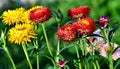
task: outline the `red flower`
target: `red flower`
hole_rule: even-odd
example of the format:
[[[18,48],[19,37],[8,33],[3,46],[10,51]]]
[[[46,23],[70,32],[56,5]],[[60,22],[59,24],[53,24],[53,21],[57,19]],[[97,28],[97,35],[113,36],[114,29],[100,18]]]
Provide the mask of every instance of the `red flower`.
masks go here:
[[[78,32],[82,35],[87,35],[92,34],[95,30],[96,29],[95,22],[90,18],[84,18],[78,21],[73,23],[73,24],[76,28],[77,32]]]
[[[37,23],[39,23],[49,20],[51,18],[52,14],[50,9],[42,6],[38,6],[40,7],[37,7],[34,9],[30,11],[30,19]]]
[[[76,31],[73,26],[72,24],[69,24],[65,25],[58,29],[57,34],[59,39],[62,40],[69,42],[70,42],[76,39],[77,35],[76,37]]]
[[[73,8],[68,11],[68,13],[69,17],[73,19],[77,18],[81,18],[86,17],[89,15],[90,11],[89,7],[87,6],[81,6],[77,8]]]
[[[67,62],[63,60],[62,60],[58,62],[58,64],[60,67],[64,67],[65,66]]]

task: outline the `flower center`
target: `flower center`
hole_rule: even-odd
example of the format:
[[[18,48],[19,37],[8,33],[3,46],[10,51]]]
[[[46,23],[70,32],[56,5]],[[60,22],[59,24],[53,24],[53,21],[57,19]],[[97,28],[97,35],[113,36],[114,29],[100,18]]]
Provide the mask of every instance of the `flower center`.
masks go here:
[[[105,47],[105,51],[107,52],[111,49],[109,47]]]
[[[36,9],[37,10],[33,12],[36,14],[37,14],[43,11],[44,10]]]
[[[25,30],[27,28],[25,27],[20,27],[22,28],[18,28],[18,30]]]
[[[87,25],[91,24],[88,22],[90,21],[85,20],[82,20],[81,23]]]
[[[71,27],[68,27],[64,30],[68,30],[68,31],[72,29]]]

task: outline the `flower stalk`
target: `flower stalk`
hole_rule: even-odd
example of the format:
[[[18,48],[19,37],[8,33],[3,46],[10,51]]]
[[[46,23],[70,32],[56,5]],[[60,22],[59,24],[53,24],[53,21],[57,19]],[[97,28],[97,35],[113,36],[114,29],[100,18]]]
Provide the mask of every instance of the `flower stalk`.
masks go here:
[[[39,56],[38,52],[39,54],[38,50],[36,55],[37,63],[37,69],[39,69]],[[36,48],[37,51],[39,47],[38,42],[38,38],[36,36],[36,43],[34,44]],[[35,25],[35,30],[37,34],[38,25]]]
[[[78,60],[79,69],[81,69],[80,58],[79,52],[77,46],[74,46],[75,48]]]
[[[51,51],[50,47],[47,36],[45,28],[43,23],[41,23],[43,31],[45,38],[47,45],[48,50],[51,56],[53,56],[52,52]]]
[[[2,30],[2,36],[1,36],[3,43],[2,48],[3,46],[3,48],[7,54],[9,59],[10,59],[11,63],[12,63],[13,69],[17,69],[16,68],[15,64],[10,54],[6,45],[6,39],[5,41],[6,38]]]
[[[29,58],[27,51],[26,46],[25,44],[22,44],[22,47],[24,52],[29,65],[30,69],[34,69],[32,67],[32,65]]]

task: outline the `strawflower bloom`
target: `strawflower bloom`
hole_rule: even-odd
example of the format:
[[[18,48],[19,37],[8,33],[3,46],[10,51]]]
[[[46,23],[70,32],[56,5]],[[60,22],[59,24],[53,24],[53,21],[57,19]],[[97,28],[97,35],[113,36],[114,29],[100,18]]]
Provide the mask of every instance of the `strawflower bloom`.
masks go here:
[[[77,18],[81,18],[86,17],[89,15],[90,11],[89,7],[87,6],[81,6],[77,8],[73,8],[68,11],[68,13],[69,17],[73,19]]]
[[[106,58],[108,58],[107,54],[111,50],[107,43],[106,44],[103,44],[103,46],[101,47],[100,54],[102,56]],[[115,51],[113,52],[112,56],[113,60],[117,60],[118,58],[120,58],[120,48],[117,49],[116,48],[119,46],[117,44],[114,44],[113,48],[114,48]],[[116,50],[115,49],[116,49]]]
[[[17,24],[22,22],[22,15],[25,10],[24,8],[18,8],[14,10],[10,10],[3,12],[2,16],[3,18],[3,20],[2,20],[5,24],[10,25]]]
[[[41,6],[37,6],[37,7],[31,9],[30,13],[29,14],[30,17],[29,18],[35,22],[37,23],[41,23],[46,21],[50,19],[52,17],[52,13],[50,9],[46,7]]]
[[[67,62],[63,60],[60,60],[58,63],[59,68],[60,67],[64,67],[65,66]]]
[[[30,11],[29,9],[27,12],[26,10],[23,14],[22,21],[24,23],[31,24],[35,24],[35,22],[29,19],[29,15]]]
[[[24,24],[20,25],[17,25],[9,30],[8,35],[9,33],[8,40],[9,41],[13,43],[20,44],[24,43],[31,42],[31,39],[36,37],[36,32],[35,34],[34,26],[29,24]]]
[[[111,20],[107,17],[102,16],[102,17],[99,18],[100,27],[102,28],[106,28],[108,24],[110,21]]]
[[[82,19],[78,21],[73,23],[73,24],[75,27],[78,33],[79,31],[80,35],[88,35],[92,34],[95,30],[96,28],[94,20],[90,18],[82,18]]]
[[[69,24],[65,25],[61,27],[57,30],[57,34],[59,39],[62,40],[67,41],[65,42],[70,42],[76,39],[77,38],[76,33],[77,33],[76,30],[75,30],[73,25],[72,24]]]

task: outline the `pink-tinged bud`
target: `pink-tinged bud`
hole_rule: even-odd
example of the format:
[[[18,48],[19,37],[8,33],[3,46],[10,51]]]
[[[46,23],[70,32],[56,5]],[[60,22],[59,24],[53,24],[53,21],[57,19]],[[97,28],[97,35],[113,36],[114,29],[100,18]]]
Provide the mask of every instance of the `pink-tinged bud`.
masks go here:
[[[101,16],[103,17],[100,17],[99,21],[101,29],[102,28],[106,28],[108,24],[110,21],[111,20],[107,17]]]
[[[59,68],[60,67],[64,67],[65,66],[67,62],[63,60],[60,60],[58,63]]]

